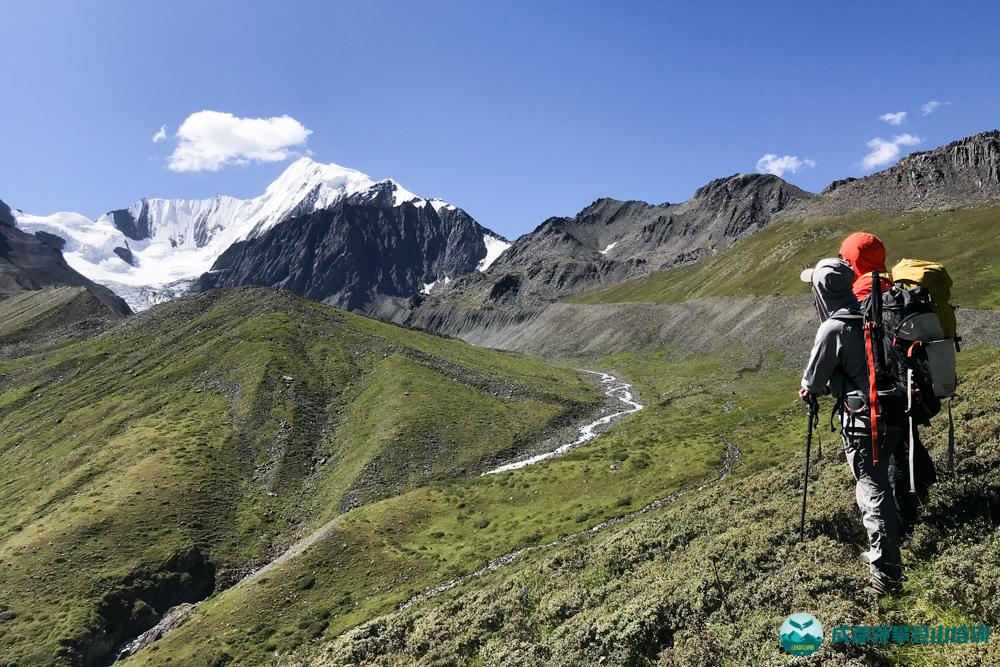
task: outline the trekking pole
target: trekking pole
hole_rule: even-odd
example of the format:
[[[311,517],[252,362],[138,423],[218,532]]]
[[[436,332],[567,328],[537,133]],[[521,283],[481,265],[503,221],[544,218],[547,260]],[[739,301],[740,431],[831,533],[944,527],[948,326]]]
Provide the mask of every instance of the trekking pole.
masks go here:
[[[949,397],[948,402],[948,463],[949,473],[954,474],[954,460],[955,446],[954,425],[952,415],[952,397]]]
[[[811,448],[815,418],[818,413],[818,400],[810,394],[808,402],[808,418],[806,448],[806,453],[802,501],[800,520],[800,542],[804,540],[804,526],[806,511],[809,470],[811,454]]]

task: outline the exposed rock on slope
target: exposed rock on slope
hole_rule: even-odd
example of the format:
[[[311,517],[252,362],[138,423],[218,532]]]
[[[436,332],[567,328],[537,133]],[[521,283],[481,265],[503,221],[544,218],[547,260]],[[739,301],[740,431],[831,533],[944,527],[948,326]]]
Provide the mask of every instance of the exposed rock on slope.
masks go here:
[[[549,302],[597,285],[608,284],[670,266],[699,260],[766,226],[778,212],[814,196],[774,176],[758,174],[741,174],[713,181],[699,189],[691,199],[683,203],[654,205],[639,201],[599,199],[572,218],[550,218],[531,233],[520,238],[482,275],[467,275],[452,284],[441,296],[441,301],[464,304],[536,304]]]
[[[949,208],[1000,201],[1000,131],[993,130],[967,137],[929,151],[913,153],[903,158],[893,167],[860,179],[846,179],[833,182],[816,201],[816,212],[826,214],[839,214],[870,210],[895,212]]]
[[[14,217],[11,212],[11,208],[0,199],[0,226],[14,227],[16,224]]]
[[[10,208],[0,200],[0,299],[25,290],[39,290],[47,287],[70,286],[85,287],[98,298],[103,305],[113,312],[124,315],[131,312],[126,303],[107,288],[96,284],[74,270],[67,264],[60,251],[48,243],[15,227]]]
[[[419,200],[395,204],[392,184],[386,181],[365,192],[350,196],[326,208],[273,227],[260,236],[234,244],[217,259],[210,272],[202,276],[194,287],[195,291],[250,284],[282,288],[321,302],[355,311],[368,312],[385,296],[408,297],[440,281],[474,271],[487,260],[488,251],[486,239],[503,241],[457,207]]]

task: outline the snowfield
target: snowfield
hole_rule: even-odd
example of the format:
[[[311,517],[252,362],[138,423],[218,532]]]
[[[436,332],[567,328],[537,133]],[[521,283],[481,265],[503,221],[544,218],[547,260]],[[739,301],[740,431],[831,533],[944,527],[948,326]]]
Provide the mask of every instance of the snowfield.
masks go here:
[[[478,271],[483,272],[487,270],[493,263],[511,244],[497,237],[487,234],[483,236],[483,241],[486,247],[487,254],[479,263],[477,267]]]

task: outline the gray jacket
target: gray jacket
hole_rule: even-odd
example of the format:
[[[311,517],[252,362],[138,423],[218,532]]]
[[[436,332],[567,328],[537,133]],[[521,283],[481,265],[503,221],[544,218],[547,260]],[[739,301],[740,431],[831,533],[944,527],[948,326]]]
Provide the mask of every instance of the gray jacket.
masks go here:
[[[817,332],[810,358],[803,375],[801,386],[813,394],[823,394],[828,391],[841,398],[851,391],[868,392],[866,351],[864,342],[863,319],[858,311],[858,303],[852,291],[854,272],[848,263],[841,259],[827,259],[819,261],[810,278],[816,307],[821,323]]]
[[[868,374],[862,316],[855,311],[843,309],[836,312],[819,326],[810,356],[802,378],[801,386],[814,394],[823,394],[829,392],[836,396],[844,396],[852,390],[868,394]]]

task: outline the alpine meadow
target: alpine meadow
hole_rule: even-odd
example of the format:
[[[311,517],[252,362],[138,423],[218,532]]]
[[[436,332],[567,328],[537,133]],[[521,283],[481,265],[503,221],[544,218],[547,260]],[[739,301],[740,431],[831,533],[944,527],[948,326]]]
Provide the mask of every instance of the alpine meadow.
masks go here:
[[[1000,666],[1000,134],[995,117],[1000,13],[989,3],[972,3],[967,15],[939,5],[756,8],[734,3],[509,3],[503,7],[447,2],[140,3],[50,1],[8,7],[7,101],[0,122],[0,404],[0,667],[489,667]],[[949,52],[933,51],[933,26],[964,37]]]

